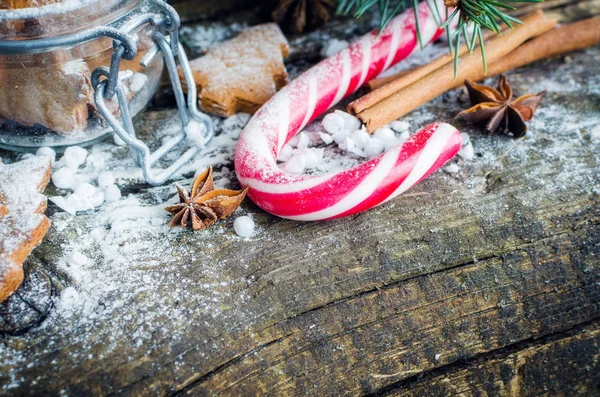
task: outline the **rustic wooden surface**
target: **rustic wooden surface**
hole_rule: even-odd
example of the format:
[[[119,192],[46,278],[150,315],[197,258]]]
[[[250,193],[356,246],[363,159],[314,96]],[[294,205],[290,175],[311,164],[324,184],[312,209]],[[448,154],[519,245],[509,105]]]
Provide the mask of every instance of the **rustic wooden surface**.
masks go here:
[[[600,49],[596,48],[526,67],[509,75],[517,91],[523,93],[545,79],[557,82],[529,136],[520,142],[497,136],[485,136],[462,124],[456,126],[472,134],[477,156],[454,177],[440,171],[397,200],[360,215],[330,222],[302,223],[280,220],[245,202],[244,209],[253,214],[261,233],[250,239],[230,238],[232,221],[227,221],[227,235],[210,235],[210,242],[194,233],[181,233],[164,256],[153,260],[146,268],[165,280],[155,291],[141,293],[114,312],[113,318],[103,318],[87,328],[47,322],[60,290],[73,283],[55,267],[63,243],[78,237],[74,230],[52,230],[27,264],[28,276],[18,298],[26,299],[31,310],[18,316],[0,312],[0,382],[6,395],[306,395],[549,395],[600,395],[600,143],[589,135],[600,115]],[[430,103],[409,118],[413,124],[449,119],[462,107],[455,92]],[[298,38],[290,68],[302,69],[319,44],[317,39]],[[137,124],[146,139],[173,110],[155,109]],[[358,34],[344,21],[333,24],[332,37]],[[209,295],[206,284],[217,291],[212,307],[219,307],[219,316],[202,301]],[[143,195],[152,192],[145,185],[123,186],[125,192]],[[170,309],[185,313],[186,321],[174,321],[167,315]],[[7,352],[19,351],[28,361],[15,364]],[[78,216],[77,227],[85,228],[94,213]],[[187,294],[185,301],[170,297],[182,285]],[[590,3],[583,2],[581,9],[568,15],[585,16]],[[160,315],[149,322],[142,314],[155,309]],[[141,341],[134,336],[140,328],[146,331]]]

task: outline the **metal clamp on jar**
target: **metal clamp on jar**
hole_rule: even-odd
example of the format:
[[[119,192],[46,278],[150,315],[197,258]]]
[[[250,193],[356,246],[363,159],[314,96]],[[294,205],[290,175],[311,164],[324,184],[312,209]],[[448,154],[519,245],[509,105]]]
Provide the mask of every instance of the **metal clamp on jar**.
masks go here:
[[[198,110],[195,85],[186,55],[178,39],[179,17],[174,9],[161,0],[88,0],[84,1],[70,1],[33,8],[0,11],[0,146],[9,150],[30,151],[42,146],[50,146],[59,149],[72,145],[87,145],[104,138],[113,131],[130,146],[134,160],[141,167],[146,181],[153,185],[162,184],[179,168],[195,156],[213,138],[212,120]],[[181,121],[182,131],[151,153],[147,145],[136,138],[132,118],[146,107],[155,92],[165,63],[171,81]],[[192,119],[203,127],[197,143],[165,170],[155,170],[151,167],[170,150],[186,139],[186,129]],[[186,100],[177,70],[178,63],[183,72],[188,90]]]

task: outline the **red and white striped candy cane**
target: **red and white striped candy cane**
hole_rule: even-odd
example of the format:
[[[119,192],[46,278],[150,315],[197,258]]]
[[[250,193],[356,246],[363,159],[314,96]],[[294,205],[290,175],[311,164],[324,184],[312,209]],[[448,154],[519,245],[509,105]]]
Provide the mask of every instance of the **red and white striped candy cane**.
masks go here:
[[[410,137],[403,145],[355,167],[341,172],[319,176],[293,175],[279,168],[276,160],[282,147],[311,121],[384,70],[408,56],[418,46],[414,14],[412,8],[393,19],[380,35],[377,31],[370,32],[344,50],[318,64],[301,75],[280,91],[260,109],[250,121],[240,136],[235,155],[235,168],[238,179],[243,186],[250,186],[248,196],[263,209],[278,216],[290,219],[309,221],[338,218],[364,211],[389,200],[407,190],[436,170],[457,153],[461,146],[460,133],[452,126],[442,123],[431,124]],[[418,9],[421,37],[426,44],[441,34],[427,4],[423,1]]]

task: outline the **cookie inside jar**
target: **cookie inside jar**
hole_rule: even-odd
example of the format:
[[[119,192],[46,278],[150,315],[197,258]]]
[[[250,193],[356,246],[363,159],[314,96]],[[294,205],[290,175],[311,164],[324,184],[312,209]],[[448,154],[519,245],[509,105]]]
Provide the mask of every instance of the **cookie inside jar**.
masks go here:
[[[103,138],[113,132],[101,117],[95,105],[91,76],[95,69],[102,66],[109,67],[114,50],[112,38],[99,35],[94,38],[64,45],[53,45],[43,49],[11,51],[5,51],[0,43],[0,146],[14,150],[29,151],[41,146],[62,147],[88,144]],[[117,27],[137,14],[149,11],[142,1],[136,0],[75,0],[11,0],[3,3],[0,12],[0,42],[12,41],[25,46],[32,42],[46,42],[84,33],[100,26]],[[146,67],[140,65],[140,61],[153,45],[151,26],[143,25],[132,33],[137,42],[137,56],[131,60],[120,59],[119,78],[125,92],[131,115],[137,114],[148,104],[158,84],[163,66],[161,57],[157,57]],[[114,97],[105,101],[114,115],[119,116],[118,100]]]

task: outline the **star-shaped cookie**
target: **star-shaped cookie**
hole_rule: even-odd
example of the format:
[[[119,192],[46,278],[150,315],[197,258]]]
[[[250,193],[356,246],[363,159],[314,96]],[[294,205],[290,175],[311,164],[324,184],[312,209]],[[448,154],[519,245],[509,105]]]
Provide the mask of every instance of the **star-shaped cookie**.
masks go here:
[[[41,193],[45,188],[50,178],[52,169],[50,157],[34,157],[17,163],[6,165],[0,164],[0,228],[0,303],[16,290],[23,280],[23,273],[22,264],[31,251],[40,243],[50,226],[50,221],[44,214],[47,204],[46,197]]]
[[[287,84],[287,73],[283,60],[289,53],[289,45],[285,37],[277,25],[273,23],[268,23],[245,29],[236,37],[223,43],[216,47],[209,50],[205,55],[190,62],[200,101],[201,107],[206,111],[221,116],[227,117],[239,112],[254,113],[281,88]]]

